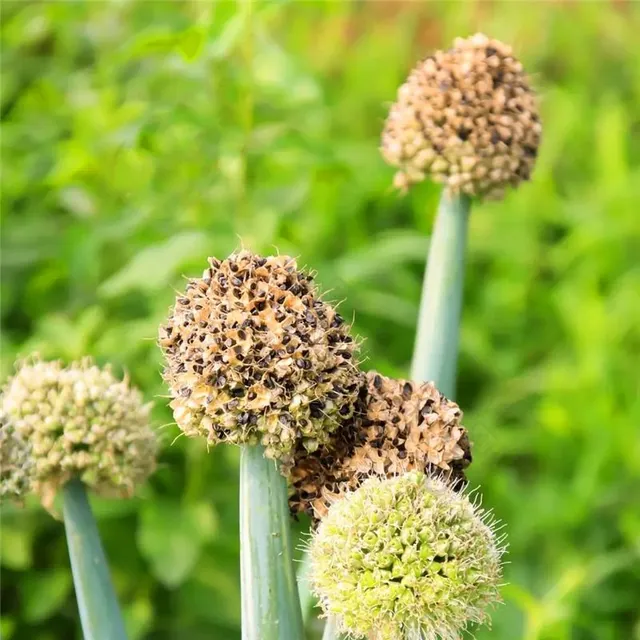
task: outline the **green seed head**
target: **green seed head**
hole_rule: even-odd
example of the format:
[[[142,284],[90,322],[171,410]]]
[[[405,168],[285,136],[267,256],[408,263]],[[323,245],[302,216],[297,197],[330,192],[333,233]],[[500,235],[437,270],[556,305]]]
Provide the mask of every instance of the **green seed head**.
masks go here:
[[[501,578],[501,558],[503,551],[485,512],[473,504],[466,495],[454,492],[446,483],[417,472],[411,472],[393,479],[372,478],[332,506],[311,540],[311,584],[325,613],[335,617],[342,632],[357,638],[377,640],[457,640],[469,623],[486,623],[490,620],[485,608],[500,601],[498,589]]]
[[[178,296],[167,323],[161,327],[159,341],[166,358],[164,376],[173,397],[171,404],[177,424],[187,436],[204,436],[208,442],[263,443],[268,456],[289,464],[294,447],[312,450],[327,440],[331,432],[352,415],[360,384],[360,375],[354,362],[356,346],[344,321],[331,306],[321,300],[310,275],[298,270],[295,260],[287,256],[261,257],[243,250],[222,261],[211,258],[202,278],[190,280],[183,295]]]
[[[471,461],[470,445],[459,406],[442,395],[431,382],[416,383],[388,378],[373,371],[368,373],[354,417],[339,428],[332,436],[330,442],[317,451],[310,454],[303,451],[296,452],[296,463],[291,473],[289,505],[293,513],[305,512],[317,519],[323,517],[332,503],[345,492],[356,488],[371,475],[394,477],[407,471],[416,470],[445,478],[459,489],[464,481],[464,471]]]
[[[399,90],[397,101],[391,108],[382,137],[382,153],[387,162],[399,169],[396,178],[397,186],[404,188],[427,177],[445,184],[450,193],[491,198],[501,198],[505,188],[529,179],[536,159],[542,131],[536,98],[520,63],[514,56],[509,46],[479,33],[467,39],[457,38],[452,49],[436,52],[419,63]]]
[[[6,414],[0,412],[0,498],[7,498],[19,501],[31,490],[31,474],[33,467],[33,461],[31,455],[29,442],[17,433],[13,425],[7,418]]]
[[[36,359],[19,364],[16,373],[3,388],[2,407],[17,437],[30,444],[32,490],[40,496],[45,506],[50,506],[58,489],[73,477],[78,477],[100,495],[129,497],[137,485],[145,480],[155,467],[156,437],[149,424],[150,405],[144,405],[140,392],[130,386],[127,379],[120,381],[113,376],[109,368],[100,369],[88,358],[65,367],[59,362],[45,362]]]

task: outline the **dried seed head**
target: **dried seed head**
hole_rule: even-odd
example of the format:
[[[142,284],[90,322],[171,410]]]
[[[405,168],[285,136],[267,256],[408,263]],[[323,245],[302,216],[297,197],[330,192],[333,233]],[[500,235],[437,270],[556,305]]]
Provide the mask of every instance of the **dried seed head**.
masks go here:
[[[7,498],[19,501],[30,492],[31,484],[31,475],[33,468],[33,461],[31,454],[29,441],[16,432],[15,428],[4,413],[0,411],[0,498]]]
[[[417,638],[428,640],[454,640],[460,638],[468,623],[489,623],[487,608],[500,601],[498,589],[501,577],[501,559],[504,549],[496,536],[489,514],[471,502],[466,495],[453,491],[445,482],[414,471],[393,479],[373,478],[332,506],[312,538],[309,549],[311,562],[310,583],[325,613],[334,616],[342,632],[354,637],[375,640],[395,640]]]
[[[164,377],[171,390],[174,419],[187,436],[205,436],[208,442],[263,443],[267,457],[279,459],[285,466],[291,463],[291,453],[297,445],[310,452],[325,442],[338,425],[352,415],[359,388],[360,375],[354,362],[356,345],[340,315],[320,298],[311,276],[298,270],[295,260],[286,256],[262,257],[243,251],[221,261],[211,258],[202,278],[190,280],[183,295],[178,297],[166,324],[161,327],[159,341],[166,358]]]
[[[51,506],[56,491],[73,477],[78,477],[100,495],[129,497],[137,485],[146,479],[155,467],[156,437],[149,425],[150,405],[143,404],[141,393],[129,385],[128,380],[118,381],[108,368],[100,369],[88,358],[64,368],[60,362],[45,362],[35,359],[20,363],[14,376],[5,385],[2,398],[2,408],[17,436],[30,444],[30,454],[33,462],[31,487],[47,507]]]
[[[370,475],[392,477],[413,469],[443,477],[459,487],[464,479],[464,470],[472,460],[466,429],[461,425],[462,413],[458,405],[444,397],[432,383],[417,383],[391,379],[374,372],[369,372],[354,418],[339,429],[325,447],[309,456],[300,451],[291,474],[290,507],[293,514],[305,512],[317,519],[322,518],[332,503],[348,490],[357,488]]]
[[[505,188],[529,179],[536,159],[542,131],[536,98],[520,63],[513,55],[511,47],[478,33],[467,39],[457,38],[452,49],[437,52],[419,63],[399,90],[397,102],[392,106],[383,132],[381,152],[386,161],[399,169],[395,179],[396,186],[403,188],[420,181],[428,175],[434,181],[444,183],[450,193],[500,199]]]

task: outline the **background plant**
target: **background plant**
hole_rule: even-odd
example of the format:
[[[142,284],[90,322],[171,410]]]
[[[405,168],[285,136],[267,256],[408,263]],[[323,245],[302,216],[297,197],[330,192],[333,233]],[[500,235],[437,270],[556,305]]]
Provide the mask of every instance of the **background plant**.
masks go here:
[[[475,206],[470,222],[458,393],[478,454],[468,474],[509,527],[510,554],[519,560],[507,566],[506,605],[493,614],[494,630],[478,632],[478,638],[540,640],[633,639],[638,633],[640,444],[638,437],[637,353],[639,348],[640,146],[639,6],[629,3],[524,4],[383,2],[345,3],[263,3],[257,9],[249,39],[243,15],[232,2],[55,3],[4,2],[2,36],[2,298],[3,378],[8,375],[17,352],[72,359],[87,353],[129,369],[148,397],[166,392],[160,377],[161,356],[153,340],[184,274],[198,273],[207,255],[225,255],[238,246],[238,233],[252,250],[273,253],[273,245],[317,269],[319,281],[350,319],[357,308],[354,330],[364,337],[365,366],[399,378],[408,374],[431,212],[435,212],[440,188],[424,183],[403,200],[389,189],[392,173],[377,153],[380,128],[398,85],[421,54],[480,30],[513,44],[541,93],[545,137],[533,180],[500,202]],[[207,453],[203,443],[181,439],[164,451],[158,473],[136,501],[94,502],[116,586],[133,638],[239,638],[237,495],[238,451],[227,446]],[[50,640],[79,634],[63,531],[36,507],[18,513],[2,508],[2,636]],[[169,410],[158,401],[155,420],[169,423]],[[175,427],[166,427],[167,443],[179,433]]]

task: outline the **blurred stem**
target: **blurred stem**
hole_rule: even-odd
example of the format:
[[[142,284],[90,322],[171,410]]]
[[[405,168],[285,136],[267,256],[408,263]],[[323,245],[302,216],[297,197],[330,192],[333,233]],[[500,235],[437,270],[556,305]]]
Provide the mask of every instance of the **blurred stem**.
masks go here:
[[[303,627],[306,627],[314,605],[314,598],[311,592],[308,578],[310,567],[310,557],[309,553],[305,551],[300,564],[297,576],[297,582],[301,609],[302,613]]]
[[[242,628],[242,640],[300,640],[304,637],[301,614],[292,557],[292,547],[289,526],[289,512],[286,479],[280,474],[275,461],[264,458],[264,448],[260,445],[242,447],[240,466],[240,532],[241,554]]]
[[[455,393],[460,319],[463,293],[466,243],[468,220],[471,202],[467,196],[450,196],[443,190],[431,239],[419,313],[417,332],[410,377],[416,381],[433,381],[440,392],[451,399]]]
[[[73,479],[62,489],[64,522],[77,602],[80,615],[84,640],[126,640],[126,634],[121,612],[113,588],[105,555],[102,546],[97,526],[90,507],[84,484],[78,479]]]
[[[329,617],[327,621],[325,626],[323,635],[321,640],[343,640],[343,636],[339,633],[336,621],[334,617]]]

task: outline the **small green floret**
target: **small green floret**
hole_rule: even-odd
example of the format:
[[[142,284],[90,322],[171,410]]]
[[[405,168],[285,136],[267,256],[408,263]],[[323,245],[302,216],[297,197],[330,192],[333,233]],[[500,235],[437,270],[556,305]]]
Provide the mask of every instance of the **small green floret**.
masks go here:
[[[89,358],[65,367],[59,362],[45,362],[35,359],[20,364],[15,374],[3,388],[1,407],[18,439],[29,444],[32,468],[30,474],[31,489],[49,508],[57,491],[72,478],[77,477],[97,493],[108,496],[129,497],[135,489],[154,470],[157,445],[155,434],[149,423],[150,405],[144,403],[140,392],[130,386],[129,381],[116,379],[108,368],[100,369]]]
[[[466,495],[457,493],[440,480],[413,471],[395,479],[373,478],[332,506],[311,541],[311,584],[325,613],[335,618],[342,633],[358,638],[377,640],[457,640],[469,623],[489,623],[486,607],[500,601],[498,589],[501,578],[501,558],[503,551],[485,511],[473,504]]]

